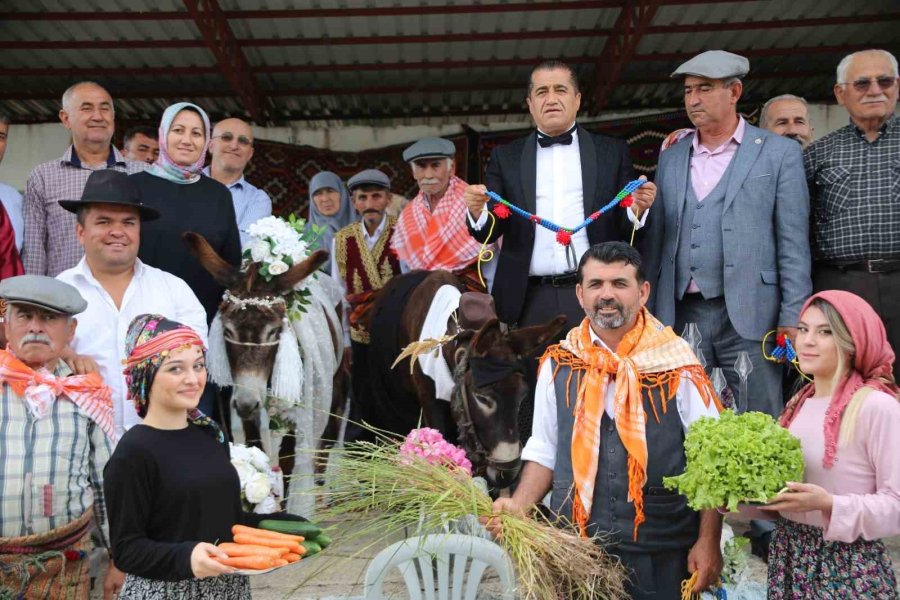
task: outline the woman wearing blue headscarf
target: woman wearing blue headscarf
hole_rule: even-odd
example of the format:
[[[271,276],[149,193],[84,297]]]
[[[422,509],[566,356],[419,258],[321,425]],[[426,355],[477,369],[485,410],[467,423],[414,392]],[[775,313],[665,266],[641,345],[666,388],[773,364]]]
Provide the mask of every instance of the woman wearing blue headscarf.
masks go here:
[[[329,171],[318,172],[311,180],[309,187],[309,212],[308,227],[317,226],[324,230],[320,238],[319,247],[330,252],[333,238],[335,233],[353,222],[357,219],[357,215],[351,204],[349,193],[345,185],[337,174]],[[332,257],[320,269],[326,273],[331,273]]]
[[[186,282],[206,310],[208,324],[215,315],[225,288],[212,277],[192,254],[182,238],[183,232],[194,231],[203,236],[223,259],[236,266],[241,264],[241,246],[231,194],[225,186],[201,173],[210,139],[210,122],[205,112],[196,105],[183,102],[172,105],[164,112],[159,130],[160,153],[158,159],[147,171],[131,175],[141,192],[143,204],[160,212],[160,218],[154,221],[141,223],[139,259],[143,262],[173,274]],[[201,400],[200,409],[209,415],[213,413],[213,386],[208,386],[208,392]]]

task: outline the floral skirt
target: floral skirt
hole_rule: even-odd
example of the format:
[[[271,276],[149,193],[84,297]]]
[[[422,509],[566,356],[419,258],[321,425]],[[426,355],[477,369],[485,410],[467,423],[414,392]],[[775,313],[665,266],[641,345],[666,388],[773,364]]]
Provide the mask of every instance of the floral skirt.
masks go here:
[[[830,600],[861,599],[898,600],[897,584],[891,561],[881,541],[858,540],[852,543],[847,543],[823,540],[822,529],[781,518],[776,524],[769,552],[768,569],[769,600]]]
[[[197,578],[177,581],[165,581],[153,580],[128,574],[118,598],[120,600],[251,600],[251,590],[248,576],[243,575],[225,575],[201,579]]]

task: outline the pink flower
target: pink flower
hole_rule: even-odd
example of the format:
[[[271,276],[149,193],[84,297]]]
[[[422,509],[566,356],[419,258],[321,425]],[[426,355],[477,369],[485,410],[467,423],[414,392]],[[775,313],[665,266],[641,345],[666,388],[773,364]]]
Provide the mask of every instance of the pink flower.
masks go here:
[[[444,465],[464,471],[470,475],[472,466],[463,450],[445,440],[439,431],[432,428],[419,428],[410,432],[400,447],[399,451],[401,464],[410,465],[415,457],[421,458],[430,464]]]

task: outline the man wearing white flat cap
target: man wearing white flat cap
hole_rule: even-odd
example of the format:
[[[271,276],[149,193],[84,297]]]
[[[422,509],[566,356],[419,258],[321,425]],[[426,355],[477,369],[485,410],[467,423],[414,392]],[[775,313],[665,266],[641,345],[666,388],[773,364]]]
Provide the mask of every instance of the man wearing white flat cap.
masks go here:
[[[651,310],[666,324],[681,332],[687,323],[697,323],[702,339],[700,345],[708,369],[721,366],[732,391],[741,388],[735,365],[741,352],[746,352],[752,362],[747,398],[737,396],[739,411],[754,410],[778,416],[782,410],[781,367],[764,359],[759,344],[772,329],[792,337],[802,304],[810,293],[809,203],[799,144],[748,124],[735,109],[743,90],[741,78],[749,72],[748,59],[719,49],[701,53],[678,67],[671,76],[683,79],[684,105],[696,130],[661,154],[656,179],[663,218],[651,219],[647,258],[652,287]]]

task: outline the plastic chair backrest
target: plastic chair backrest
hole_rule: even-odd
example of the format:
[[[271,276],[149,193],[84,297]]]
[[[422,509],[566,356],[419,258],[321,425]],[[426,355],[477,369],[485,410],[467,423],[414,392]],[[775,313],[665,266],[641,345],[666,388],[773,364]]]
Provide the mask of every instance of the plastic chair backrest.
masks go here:
[[[492,541],[478,537],[458,534],[433,534],[409,538],[391,545],[380,552],[372,560],[366,572],[365,600],[384,600],[384,580],[394,566],[401,572],[406,584],[409,600],[475,600],[477,590],[487,568],[492,567],[498,574],[503,588],[502,595],[503,600],[513,600],[515,596],[515,582],[513,568],[504,551]]]

